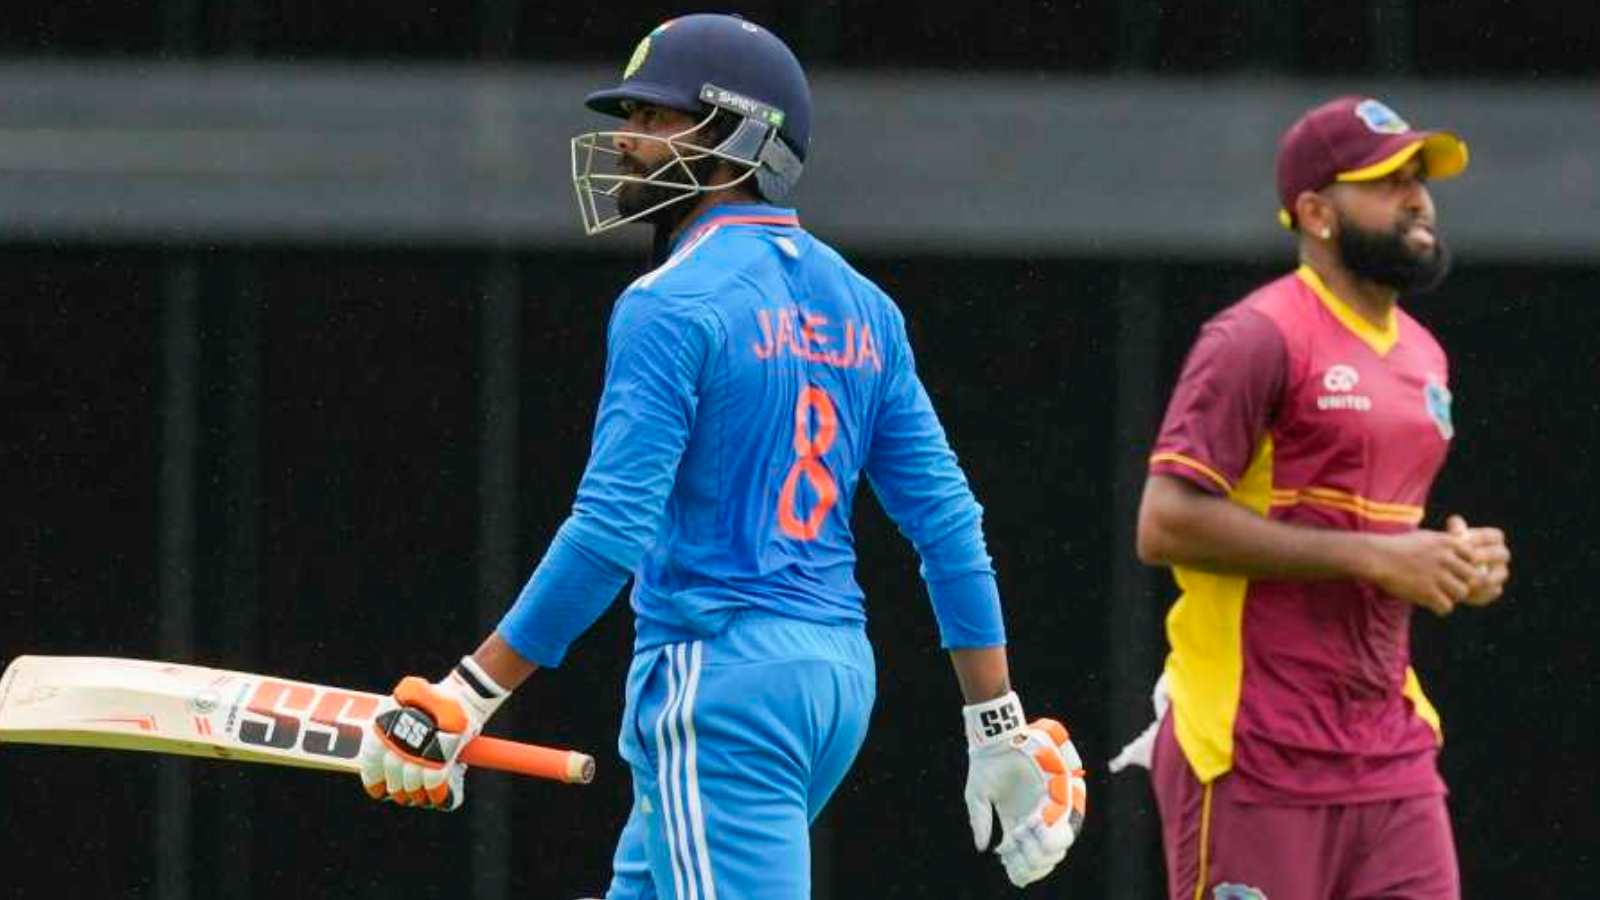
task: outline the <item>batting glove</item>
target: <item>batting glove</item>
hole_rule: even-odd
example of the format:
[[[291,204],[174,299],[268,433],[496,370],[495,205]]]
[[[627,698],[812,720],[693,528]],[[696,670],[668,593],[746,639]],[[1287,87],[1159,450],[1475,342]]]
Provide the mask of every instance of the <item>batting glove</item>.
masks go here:
[[[373,720],[371,737],[364,742],[360,759],[360,775],[365,790],[373,799],[392,801],[401,805],[448,811],[459,808],[464,801],[465,764],[456,762],[461,750],[480,734],[486,721],[509,695],[468,656],[442,681],[432,684],[415,675],[403,678]]]
[[[1021,888],[1048,875],[1064,858],[1082,828],[1086,807],[1087,789],[1082,761],[1063,724],[1045,718],[1026,724],[1019,701],[1014,692],[994,700],[963,707],[969,746],[969,771],[964,794],[976,849],[988,849],[996,814],[1001,822],[1002,839],[996,850],[1012,883]]]

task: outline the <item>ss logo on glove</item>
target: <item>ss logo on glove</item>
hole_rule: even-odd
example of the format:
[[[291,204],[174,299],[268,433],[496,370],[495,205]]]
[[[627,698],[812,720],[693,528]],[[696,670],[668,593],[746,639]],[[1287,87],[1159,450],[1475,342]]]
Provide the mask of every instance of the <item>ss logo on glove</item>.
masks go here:
[[[431,724],[422,720],[412,710],[402,709],[393,718],[387,733],[405,748],[418,755],[422,753],[434,730]]]
[[[994,738],[1020,727],[1021,723],[1018,707],[1012,703],[995,709],[986,710],[981,713],[980,717],[984,738]]]
[[[989,849],[995,818],[1001,823],[1002,839],[994,849],[1014,886],[1022,887],[1044,878],[1061,862],[1081,831],[1087,802],[1087,784],[1081,759],[1064,725],[1046,718],[1026,724],[1014,692],[1003,697],[963,707],[969,742],[969,770],[964,795],[977,851]]]

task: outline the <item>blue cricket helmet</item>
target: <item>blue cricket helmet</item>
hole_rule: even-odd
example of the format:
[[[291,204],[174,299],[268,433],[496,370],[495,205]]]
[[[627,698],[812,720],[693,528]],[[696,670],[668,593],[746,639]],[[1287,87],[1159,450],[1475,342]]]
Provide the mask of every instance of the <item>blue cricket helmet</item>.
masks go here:
[[[812,116],[810,88],[802,67],[790,48],[771,31],[737,16],[720,14],[694,14],[670,20],[657,27],[638,44],[618,86],[588,95],[585,105],[604,114],[625,118],[627,102],[657,105],[696,115],[713,106],[741,117],[740,127],[719,149],[759,165],[757,181],[766,200],[778,200],[797,180],[810,147]],[[769,140],[773,131],[780,141]]]

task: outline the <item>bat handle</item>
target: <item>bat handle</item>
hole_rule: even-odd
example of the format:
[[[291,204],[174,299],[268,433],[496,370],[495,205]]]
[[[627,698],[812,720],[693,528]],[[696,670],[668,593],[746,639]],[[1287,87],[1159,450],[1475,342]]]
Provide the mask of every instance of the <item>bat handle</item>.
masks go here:
[[[593,757],[574,751],[558,749],[488,737],[478,737],[463,749],[460,759],[469,765],[569,783],[587,784],[593,780],[595,765]]]

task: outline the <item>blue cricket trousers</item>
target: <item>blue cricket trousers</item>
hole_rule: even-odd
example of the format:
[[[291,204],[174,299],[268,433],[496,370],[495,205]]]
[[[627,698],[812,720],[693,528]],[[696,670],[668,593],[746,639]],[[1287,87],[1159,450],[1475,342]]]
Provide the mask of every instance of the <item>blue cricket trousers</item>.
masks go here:
[[[629,673],[619,749],[633,771],[634,804],[618,845],[607,900],[805,900],[810,897],[809,826],[846,774],[863,741],[875,695],[875,664],[863,626],[824,625],[753,611],[736,617],[723,632],[709,639],[650,648],[636,654]]]

